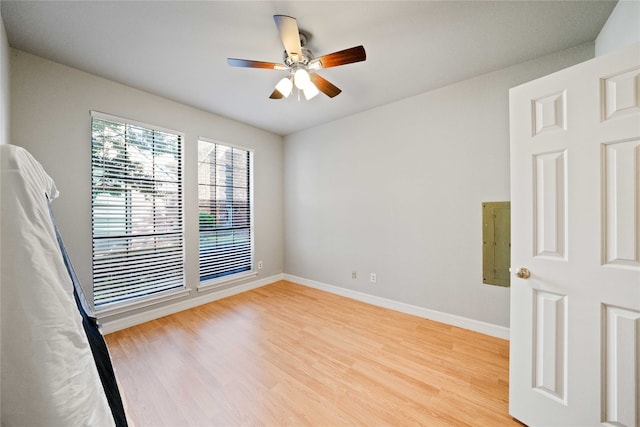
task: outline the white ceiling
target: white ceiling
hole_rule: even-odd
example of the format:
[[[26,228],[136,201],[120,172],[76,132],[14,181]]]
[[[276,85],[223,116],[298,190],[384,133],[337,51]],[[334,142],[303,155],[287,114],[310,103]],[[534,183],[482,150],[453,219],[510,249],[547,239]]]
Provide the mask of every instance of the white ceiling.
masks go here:
[[[326,122],[550,53],[594,41],[614,6],[616,1],[352,1],[211,1],[191,2],[175,1],[143,2],[89,1],[1,1],[0,6],[10,46],[281,135],[285,135]],[[282,46],[273,19],[274,13],[296,17],[299,27],[313,34],[308,46],[316,57],[362,44],[367,52],[367,61],[319,71],[321,75],[344,91],[333,100],[321,94],[310,101],[299,100],[294,96],[281,100],[268,100],[276,82],[287,72],[261,69],[232,68],[226,64],[227,57],[276,62],[282,62]]]

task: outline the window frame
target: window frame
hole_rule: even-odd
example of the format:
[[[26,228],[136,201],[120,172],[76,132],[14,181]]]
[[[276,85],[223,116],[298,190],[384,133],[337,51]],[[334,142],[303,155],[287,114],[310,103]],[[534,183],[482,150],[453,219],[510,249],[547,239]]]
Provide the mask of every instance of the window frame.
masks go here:
[[[251,261],[249,270],[204,280],[200,280],[200,252],[199,243],[200,239],[199,216],[200,211],[199,208],[200,198],[198,193],[197,200],[197,207],[198,251],[198,271],[197,276],[198,280],[197,291],[201,291],[219,288],[254,277],[258,275],[256,268],[255,257],[255,229],[254,225],[255,209],[255,165],[254,161],[255,153],[254,149],[239,145],[201,136],[197,140],[197,145],[196,150],[199,150],[200,142],[224,146],[224,147],[246,151],[249,156],[249,175],[248,179],[249,189],[249,222]],[[198,168],[199,166],[199,159],[196,153],[196,162]],[[197,177],[197,187],[200,185],[199,177]]]
[[[93,228],[94,219],[93,204],[93,194],[94,190],[93,182],[90,186],[91,196],[91,239],[92,243],[91,254],[91,305],[95,313],[100,317],[110,316],[153,305],[188,295],[191,291],[187,286],[187,277],[186,258],[188,241],[185,223],[187,219],[186,217],[185,154],[186,141],[185,133],[180,131],[96,111],[90,111],[90,135],[91,147],[93,147],[93,120],[98,119],[135,127],[177,135],[180,139],[180,150],[179,154],[180,166],[180,210],[182,222],[180,229],[182,240],[182,282],[181,286],[166,290],[119,301],[107,302],[96,306],[94,295],[94,254],[93,243],[94,239]],[[93,149],[90,149],[90,165],[93,165]],[[93,166],[90,166],[90,179],[93,180]]]

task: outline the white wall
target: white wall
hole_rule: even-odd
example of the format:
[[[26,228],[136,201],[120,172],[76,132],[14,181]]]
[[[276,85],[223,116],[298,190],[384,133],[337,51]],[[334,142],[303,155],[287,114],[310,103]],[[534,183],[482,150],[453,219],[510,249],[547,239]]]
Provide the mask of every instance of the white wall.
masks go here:
[[[636,0],[620,0],[610,15],[595,41],[595,55],[600,56],[613,51],[624,47],[635,42],[640,42],[640,1]]]
[[[437,311],[502,326],[509,326],[509,289],[482,284],[481,202],[509,200],[509,137],[508,88],[594,57],[592,43],[455,84],[285,137],[285,272],[295,276]],[[377,284],[369,283],[369,272],[377,272]],[[358,279],[351,279],[352,270],[358,270]]]
[[[9,142],[9,127],[10,107],[9,103],[10,99],[9,88],[9,50],[10,50],[2,17],[0,15],[0,145],[5,144]],[[0,296],[2,287],[0,282]],[[2,340],[0,335],[0,349]],[[1,264],[1,253],[0,255],[0,266]],[[0,396],[1,394],[1,383],[0,385]]]
[[[154,125],[185,132],[185,200],[187,255],[186,270],[187,286],[193,289],[198,283],[197,144],[198,137],[205,137],[254,149],[255,214],[254,218],[256,259],[265,262],[260,276],[266,277],[283,273],[283,186],[282,179],[283,157],[283,140],[279,136],[111,81],[17,50],[11,50],[11,131],[12,143],[26,148],[39,160],[55,181],[61,194],[53,204],[55,215],[78,276],[85,289],[91,289],[90,152],[90,111],[94,110]],[[193,292],[187,298],[202,297],[202,293]]]
[[[9,104],[10,96],[9,89],[10,85],[9,66],[9,55],[10,50],[2,17],[0,17],[0,145],[5,144],[9,142],[10,107]]]

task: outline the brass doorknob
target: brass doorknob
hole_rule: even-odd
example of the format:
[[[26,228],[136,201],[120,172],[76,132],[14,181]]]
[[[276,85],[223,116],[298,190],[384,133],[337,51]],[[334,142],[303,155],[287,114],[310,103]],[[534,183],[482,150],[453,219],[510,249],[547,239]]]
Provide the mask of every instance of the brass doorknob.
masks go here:
[[[529,278],[531,274],[529,270],[526,268],[522,267],[521,269],[520,267],[516,273],[516,275],[517,277],[523,279],[527,279]]]

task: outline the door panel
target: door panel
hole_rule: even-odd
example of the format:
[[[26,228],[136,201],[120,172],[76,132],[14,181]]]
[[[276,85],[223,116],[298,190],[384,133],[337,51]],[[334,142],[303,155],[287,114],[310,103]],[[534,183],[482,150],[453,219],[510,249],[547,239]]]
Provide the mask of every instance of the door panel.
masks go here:
[[[638,416],[638,404],[640,397],[639,371],[637,361],[637,353],[640,348],[640,312],[611,306],[605,306],[603,315],[605,320],[603,329],[605,350],[604,354],[605,376],[604,390],[603,395],[604,421],[613,425],[636,426],[640,424]]]
[[[566,150],[533,155],[535,164],[533,181],[534,185],[534,225],[535,229],[534,252],[535,256],[543,256],[566,260],[565,244],[566,238],[566,196],[567,192],[566,183]]]
[[[640,269],[640,229],[636,223],[640,214],[637,197],[640,187],[640,139],[607,144],[603,146],[604,207],[604,227],[605,237],[604,264],[627,266]],[[622,183],[629,183],[632,185],[622,185]]]
[[[602,90],[603,94],[602,101],[603,120],[607,120],[630,114],[637,114],[640,104],[640,95],[637,90],[640,85],[640,68],[636,67],[629,71],[625,71],[602,78]]]
[[[640,323],[640,43],[611,54],[597,58],[512,89],[510,93],[512,244],[510,414],[530,426],[639,426]],[[529,278],[519,277],[515,274],[521,266],[532,272]]]
[[[534,359],[533,363],[534,379],[534,388],[538,391],[566,405],[566,374],[567,358],[566,345],[567,332],[566,328],[567,296],[539,290],[534,290],[534,318],[533,322],[534,330]]]

